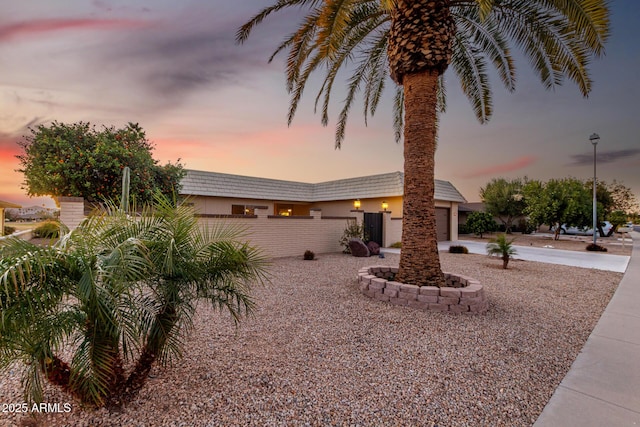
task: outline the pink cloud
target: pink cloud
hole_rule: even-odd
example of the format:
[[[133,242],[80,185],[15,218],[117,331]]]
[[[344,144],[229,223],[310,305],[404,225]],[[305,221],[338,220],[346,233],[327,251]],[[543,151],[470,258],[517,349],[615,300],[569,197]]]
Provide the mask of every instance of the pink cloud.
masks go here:
[[[489,166],[484,168],[473,171],[471,171],[463,176],[463,178],[475,178],[495,175],[500,173],[511,172],[523,169],[535,163],[539,158],[535,156],[525,156],[514,160],[514,161],[507,163]]]
[[[107,30],[129,28],[137,28],[143,26],[148,25],[148,22],[138,20],[122,19],[44,19],[33,21],[16,23],[0,27],[0,42],[23,36],[27,36],[45,33],[55,32],[67,30],[90,30],[94,29],[103,30]]]

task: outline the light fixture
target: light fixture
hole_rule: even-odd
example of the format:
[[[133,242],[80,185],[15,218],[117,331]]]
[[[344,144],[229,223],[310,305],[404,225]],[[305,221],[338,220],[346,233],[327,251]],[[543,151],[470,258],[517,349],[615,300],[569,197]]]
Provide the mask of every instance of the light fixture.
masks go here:
[[[354,209],[359,210],[361,206],[361,201],[359,199],[355,199],[353,203]]]
[[[588,137],[593,146],[594,151],[593,158],[593,244],[596,245],[597,233],[598,233],[597,226],[597,208],[596,189],[597,185],[596,170],[596,147],[600,139],[599,134],[594,133]]]
[[[387,211],[387,210],[389,206],[387,202],[385,201],[382,202],[382,207],[383,211]]]

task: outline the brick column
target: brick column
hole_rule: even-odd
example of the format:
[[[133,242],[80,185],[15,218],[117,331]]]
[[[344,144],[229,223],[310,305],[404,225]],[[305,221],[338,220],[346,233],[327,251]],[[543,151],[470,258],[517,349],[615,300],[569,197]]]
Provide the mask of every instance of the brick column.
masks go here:
[[[60,213],[60,222],[70,230],[70,231],[76,228],[85,217],[84,214],[84,199],[81,197],[59,197]]]
[[[391,228],[391,211],[383,211],[383,247],[388,247],[394,243],[393,238],[390,232]]]
[[[351,214],[356,218],[356,222],[359,224],[363,224],[364,220],[364,210],[350,210]]]
[[[254,213],[257,217],[257,219],[262,220],[266,220],[269,214],[267,206],[255,206],[254,209]]]

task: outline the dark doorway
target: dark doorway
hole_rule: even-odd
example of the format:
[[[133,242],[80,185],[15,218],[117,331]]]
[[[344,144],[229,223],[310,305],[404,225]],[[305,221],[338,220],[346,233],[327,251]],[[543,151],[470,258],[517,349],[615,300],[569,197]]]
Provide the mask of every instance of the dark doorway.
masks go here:
[[[373,241],[377,243],[382,247],[383,233],[383,213],[364,213],[364,223],[365,231],[368,237],[368,241]]]

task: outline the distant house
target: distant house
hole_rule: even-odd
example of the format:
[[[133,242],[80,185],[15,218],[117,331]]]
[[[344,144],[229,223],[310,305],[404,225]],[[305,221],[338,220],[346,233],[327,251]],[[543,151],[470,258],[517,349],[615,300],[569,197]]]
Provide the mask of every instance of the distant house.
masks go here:
[[[485,204],[482,202],[469,202],[467,203],[461,203],[458,207],[459,211],[458,222],[459,225],[463,225],[467,223],[466,222],[469,216],[472,212],[485,212]]]
[[[52,218],[58,215],[60,209],[54,208],[49,208],[42,206],[30,206],[28,207],[24,207],[9,209],[7,209],[8,214],[10,212],[13,217],[18,220],[27,221],[36,221],[44,219]]]
[[[372,227],[379,227],[373,224],[376,218],[386,214],[390,216],[385,241],[379,241],[382,245],[401,240],[402,199],[403,193],[403,173],[396,172],[316,183],[307,183],[193,170],[187,170],[182,182],[181,195],[188,196],[202,217],[237,216],[255,215],[257,209],[266,210],[272,217],[309,217],[313,211],[321,211],[322,217],[350,217],[355,212],[364,213],[365,225]],[[467,202],[460,192],[448,181],[435,180],[435,194],[438,240],[456,240],[458,233],[458,204]]]

